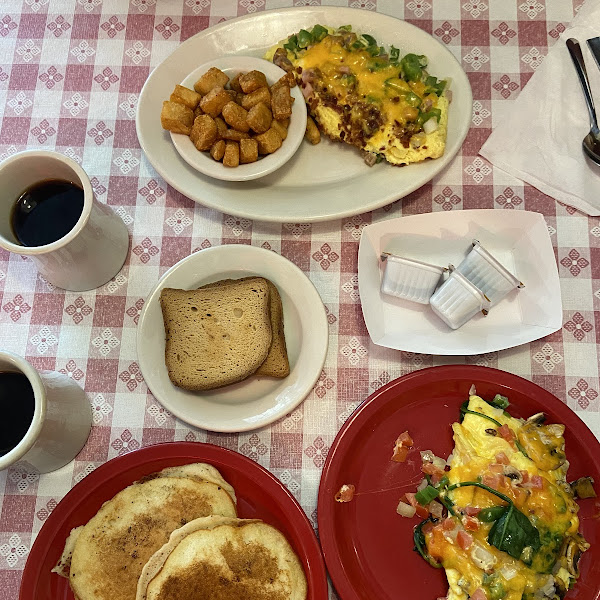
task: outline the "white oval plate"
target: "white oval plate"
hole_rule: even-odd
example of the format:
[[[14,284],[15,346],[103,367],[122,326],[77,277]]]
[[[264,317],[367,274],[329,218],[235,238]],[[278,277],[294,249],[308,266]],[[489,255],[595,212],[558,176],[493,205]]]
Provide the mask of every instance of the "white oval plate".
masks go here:
[[[470,126],[472,115],[472,94],[467,76],[450,51],[426,32],[406,22],[384,15],[357,9],[313,6],[267,11],[224,22],[199,33],[182,44],[151,73],[140,94],[136,122],[137,132],[141,147],[156,170],[170,185],[193,200],[226,213],[248,218],[276,222],[316,222],[358,214],[378,208],[405,196],[425,184],[446,167],[459,150]],[[368,168],[355,148],[324,139],[315,147],[304,141],[287,164],[271,174],[253,182],[223,182],[198,173],[178,155],[167,132],[160,128],[159,117],[163,100],[169,97],[175,85],[198,66],[198,56],[205,62],[233,53],[262,57],[269,47],[301,29],[317,23],[333,26],[352,24],[356,30],[373,35],[382,45],[399,47],[401,53],[413,52],[428,56],[430,73],[440,78],[450,78],[452,94],[446,150],[441,158],[399,168],[382,163]]]
[[[313,388],[321,373],[328,347],[328,324],[322,300],[312,283],[296,265],[274,252],[251,246],[237,244],[213,247],[195,253],[181,260],[167,271],[147,298],[141,312],[137,334],[137,351],[139,364],[148,387],[159,402],[175,416],[196,427],[219,432],[237,432],[251,430],[271,423],[294,409]],[[237,384],[207,392],[191,392],[174,386],[169,379],[165,362],[165,333],[159,298],[161,290],[165,287],[193,289],[217,280],[244,277],[251,275],[263,276],[271,280],[279,290],[283,305],[285,337],[290,365],[290,374],[284,379],[252,377]]]
[[[214,178],[230,181],[246,181],[262,177],[283,166],[294,154],[303,140],[306,127],[307,113],[306,106],[300,89],[296,86],[291,91],[294,102],[287,136],[282,145],[276,152],[262,157],[254,163],[242,164],[234,168],[225,167],[221,162],[213,160],[208,152],[199,152],[187,135],[171,133],[172,142],[182,158],[191,166],[200,172]],[[258,70],[264,73],[271,85],[286,74],[284,70],[265,60],[244,56],[230,56],[219,59],[215,59],[197,68],[181,82],[182,86],[192,89],[195,82],[211,67],[216,67],[232,78],[238,73],[244,71]]]

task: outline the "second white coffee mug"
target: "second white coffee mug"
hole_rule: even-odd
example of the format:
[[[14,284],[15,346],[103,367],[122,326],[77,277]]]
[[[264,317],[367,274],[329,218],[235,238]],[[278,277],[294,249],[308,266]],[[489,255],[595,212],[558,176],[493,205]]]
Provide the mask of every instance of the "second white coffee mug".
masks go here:
[[[59,153],[51,151],[25,151],[12,156],[0,164],[0,186],[2,190],[0,197],[0,246],[11,252],[31,257],[43,277],[49,282],[60,288],[73,291],[82,291],[94,289],[106,283],[117,274],[126,260],[129,244],[128,231],[121,218],[113,212],[111,208],[99,202],[95,198],[89,178],[83,169],[73,160]],[[26,189],[39,182],[52,179],[61,179],[74,183],[83,189],[84,199],[82,214],[71,231],[56,241],[42,246],[26,246],[19,244],[11,226],[11,213],[17,200]]]

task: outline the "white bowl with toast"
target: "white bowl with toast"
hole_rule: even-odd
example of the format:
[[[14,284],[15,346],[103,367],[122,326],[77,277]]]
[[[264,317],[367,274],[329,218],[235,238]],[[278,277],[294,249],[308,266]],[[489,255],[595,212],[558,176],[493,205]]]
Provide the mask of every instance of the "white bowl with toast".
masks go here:
[[[321,373],[328,347],[328,325],[324,307],[316,288],[297,266],[274,252],[248,245],[224,245],[203,250],[185,258],[169,269],[150,293],[141,312],[137,335],[137,348],[139,365],[150,391],[175,416],[190,424],[210,431],[235,432],[251,430],[269,424],[293,410],[313,388]]]
[[[165,98],[161,119],[164,128],[168,128],[174,147],[187,164],[205,175],[227,181],[248,181],[268,175],[283,166],[294,154],[303,140],[306,128],[307,114],[306,105],[301,92],[297,86],[289,89],[288,100],[291,104],[287,118],[277,119],[274,88],[276,83],[286,76],[285,71],[272,63],[261,58],[234,55],[215,59],[194,69],[175,89],[169,102]],[[261,106],[273,124],[264,128],[260,118],[255,119],[262,127],[256,127],[252,118],[257,108],[252,102],[260,101],[259,83],[249,82],[250,93],[236,92],[230,87],[238,79],[237,75],[258,72],[264,75],[273,100],[264,100],[270,107]],[[219,106],[228,100],[227,95],[243,99],[245,106],[228,106],[232,115],[241,116],[242,126],[238,127],[237,120],[225,112],[221,113]],[[220,128],[215,136],[207,131],[220,120],[219,125],[223,125],[225,133]],[[254,145],[257,149],[244,152],[244,141]],[[229,157],[229,149],[237,151],[237,159]],[[223,147],[220,151],[214,150],[220,143]],[[210,134],[208,143],[203,143]],[[253,127],[246,124],[247,119]]]

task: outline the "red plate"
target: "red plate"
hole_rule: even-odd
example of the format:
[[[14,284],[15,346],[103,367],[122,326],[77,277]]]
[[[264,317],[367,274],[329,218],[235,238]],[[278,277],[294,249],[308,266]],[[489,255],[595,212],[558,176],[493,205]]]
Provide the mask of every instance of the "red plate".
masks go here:
[[[431,449],[438,456],[447,457],[453,449],[451,423],[458,420],[460,404],[467,398],[471,384],[475,384],[479,395],[490,400],[496,393],[507,396],[512,405],[508,409],[514,416],[525,417],[544,411],[552,422],[564,423],[567,456],[570,462],[569,480],[588,475],[600,483],[600,444],[581,420],[560,400],[540,387],[515,375],[486,367],[452,365],[425,369],[394,380],[370,396],[351,416],[335,438],[324,467],[318,498],[318,518],[320,539],[329,573],[342,600],[415,598],[432,599],[445,596],[448,589],[444,571],[432,568],[413,549],[413,528],[420,521],[397,516],[396,507],[400,496],[407,491],[414,491],[421,480],[419,450]],[[598,512],[595,499],[580,501],[581,532],[592,545],[580,561],[581,579],[567,597],[579,600],[598,600],[600,596],[600,522],[593,515]],[[416,444],[406,463],[395,463],[390,460],[395,439],[407,429]],[[342,504],[334,501],[334,496],[342,484],[355,484],[357,494],[352,502]]]
[[[259,518],[281,530],[302,561],[308,582],[308,600],[326,600],[328,593],[325,567],[320,548],[312,527],[300,505],[278,479],[257,463],[237,453],[214,445],[189,442],[175,442],[150,446],[111,460],[96,469],[73,488],[54,509],[40,531],[31,550],[24,570],[19,600],[74,600],[67,580],[51,572],[62,553],[67,536],[73,527],[86,523],[98,510],[105,501],[139,478],[167,467],[196,462],[206,462],[214,465],[234,488],[238,501],[238,515],[243,518]]]

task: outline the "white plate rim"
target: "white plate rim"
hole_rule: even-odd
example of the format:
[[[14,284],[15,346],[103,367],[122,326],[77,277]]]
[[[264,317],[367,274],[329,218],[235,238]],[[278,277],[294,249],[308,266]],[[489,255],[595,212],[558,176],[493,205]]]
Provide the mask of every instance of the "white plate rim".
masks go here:
[[[551,288],[558,293],[553,324],[546,327],[538,326],[539,334],[534,333],[532,328],[530,335],[525,335],[517,339],[511,344],[482,345],[468,350],[463,347],[457,348],[435,342],[445,351],[424,352],[436,356],[469,356],[499,351],[517,347],[545,337],[561,329],[562,325],[562,300],[560,294],[560,280],[549,233],[544,241],[544,248],[540,248],[548,258],[552,257],[554,268],[552,272],[548,274],[548,280]],[[377,230],[388,228],[396,222],[406,223],[406,219],[419,219],[424,220],[434,215],[439,218],[439,213],[422,213],[413,215],[380,221],[366,226],[362,231],[358,254],[358,275],[359,295],[366,284],[364,279],[361,275],[361,263],[365,264],[367,253],[372,249],[369,234],[376,231],[375,236],[379,240],[382,233]],[[393,345],[386,343],[380,338],[373,337],[371,326],[372,322],[369,316],[364,302],[361,302],[361,309],[367,330],[372,342],[378,346],[406,352],[424,353],[421,345],[411,345],[410,338],[407,336]],[[453,212],[445,217],[450,216],[457,220],[472,220],[476,222],[479,216],[489,215],[493,209],[472,209]],[[534,219],[540,219],[547,228],[544,215],[535,211],[517,211],[529,215]],[[428,331],[423,334],[423,338],[440,332],[434,331]],[[451,340],[452,333],[449,329],[447,339]],[[449,230],[453,225],[447,222]]]
[[[276,9],[247,15],[221,23],[200,32],[187,40],[155,68],[146,81],[140,93],[136,114],[136,129],[141,148],[156,171],[175,189],[195,201],[224,213],[269,222],[318,222],[351,216],[377,209],[403,197],[424,185],[446,168],[460,149],[470,127],[471,119],[472,93],[468,77],[450,50],[425,31],[406,21],[382,14],[353,8],[316,6]],[[434,161],[427,161],[400,169],[389,167],[383,193],[378,192],[379,185],[372,184],[380,178],[368,177],[358,194],[351,180],[332,186],[317,186],[312,191],[321,201],[308,211],[304,202],[294,202],[292,197],[282,210],[277,208],[282,191],[275,186],[267,184],[270,176],[263,180],[253,181],[255,185],[241,190],[235,187],[238,182],[216,181],[221,186],[212,188],[207,176],[203,176],[187,165],[171,148],[178,161],[167,165],[170,155],[169,146],[158,140],[155,145],[151,134],[144,131],[141,115],[152,105],[155,88],[161,89],[160,79],[164,74],[169,86],[178,82],[177,60],[204,43],[212,50],[210,39],[217,31],[231,33],[252,23],[271,18],[284,22],[301,18],[306,22],[320,20],[330,23],[360,23],[363,31],[373,31],[378,23],[403,28],[435,48],[454,69],[452,87],[456,98],[457,84],[464,97],[462,105],[458,108],[451,107],[451,118],[458,128],[455,139],[448,139],[444,156]],[[425,175],[403,184],[400,192],[394,183],[394,178],[403,176],[393,174],[413,167],[426,170]],[[248,201],[246,190],[250,190],[250,196],[262,197],[256,205]],[[332,197],[343,203],[353,198],[347,209],[344,203],[337,208],[331,201]],[[197,176],[193,183],[182,180],[189,175],[187,168]],[[261,40],[266,48],[279,40]],[[289,193],[294,196],[302,196],[302,187]],[[252,50],[247,43],[243,45],[245,54],[251,54]],[[373,194],[372,198],[365,198],[365,194]]]
[[[329,327],[325,307],[315,286],[300,268],[288,259],[270,250],[244,244],[225,244],[204,249],[187,256],[168,269],[147,295],[139,317],[136,335],[136,347],[138,362],[142,374],[149,390],[162,405],[177,418],[191,425],[209,431],[225,433],[234,433],[254,430],[274,422],[295,409],[308,395],[320,377],[327,356],[329,339]],[[305,334],[310,335],[321,354],[313,354],[314,364],[312,373],[302,373],[303,383],[292,398],[277,411],[267,411],[263,418],[248,423],[242,420],[220,425],[189,415],[176,407],[157,390],[158,376],[154,371],[156,364],[151,364],[144,342],[144,332],[146,327],[150,326],[148,312],[153,303],[158,303],[158,297],[162,288],[167,286],[170,279],[181,269],[197,262],[201,269],[201,264],[206,258],[230,253],[238,257],[240,252],[247,255],[254,254],[258,260],[265,262],[271,261],[277,269],[290,271],[302,288],[302,303],[294,302],[295,307],[311,324],[311,330]],[[211,269],[203,274],[208,278],[214,279],[219,273]],[[247,270],[240,269],[240,276],[255,273],[259,276],[258,272],[251,268]],[[164,377],[168,380],[164,363],[160,364],[164,370]],[[173,387],[176,394],[178,388]]]

